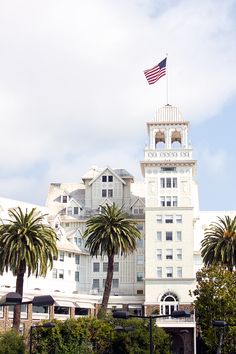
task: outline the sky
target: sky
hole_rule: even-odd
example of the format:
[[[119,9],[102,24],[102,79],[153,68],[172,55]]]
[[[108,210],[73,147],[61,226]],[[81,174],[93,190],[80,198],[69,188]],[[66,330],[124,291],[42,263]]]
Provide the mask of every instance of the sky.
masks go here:
[[[168,54],[168,103],[178,107],[186,120],[190,121],[190,137],[195,157],[198,161],[197,174],[201,210],[235,210],[236,148],[235,130],[236,96],[236,0],[221,1],[217,0],[85,0],[0,0],[0,117],[1,121],[0,158],[0,196],[44,205],[50,182],[78,182],[91,166],[125,168],[138,180],[142,179],[139,162],[143,159],[147,135],[146,122],[154,119],[156,110],[167,103],[166,78],[162,78],[154,85],[148,85],[142,71],[157,64]]]

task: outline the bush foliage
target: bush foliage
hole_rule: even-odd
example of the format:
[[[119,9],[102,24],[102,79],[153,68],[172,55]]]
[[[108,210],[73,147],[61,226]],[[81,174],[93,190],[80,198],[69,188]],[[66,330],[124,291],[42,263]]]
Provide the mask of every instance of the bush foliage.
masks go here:
[[[26,349],[24,341],[22,337],[14,330],[9,330],[11,331],[5,332],[6,333],[0,335],[0,354],[24,354],[26,353]]]
[[[108,320],[101,320],[94,318],[85,318],[69,319],[64,322],[55,321],[56,326],[53,328],[39,328],[33,331],[33,348],[35,353],[42,354],[105,354],[111,353],[134,354],[142,354],[149,353],[149,331],[148,322],[142,319],[116,320],[112,319]],[[170,341],[169,336],[160,328],[153,326],[153,341],[155,354],[170,354]],[[116,332],[115,328],[116,326],[128,327],[132,327],[132,330],[128,332],[122,331]]]

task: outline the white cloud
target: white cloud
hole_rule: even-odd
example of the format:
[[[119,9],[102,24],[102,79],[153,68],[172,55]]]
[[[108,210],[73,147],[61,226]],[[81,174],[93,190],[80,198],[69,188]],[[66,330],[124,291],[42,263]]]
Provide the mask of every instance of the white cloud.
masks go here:
[[[70,179],[81,176],[91,164],[101,164],[127,168],[131,165],[134,174],[140,169],[137,161],[144,157],[141,152],[146,140],[145,122],[153,119],[156,108],[166,103],[166,79],[161,79],[155,86],[148,86],[142,71],[162,60],[168,51],[169,89],[170,103],[180,105],[185,118],[189,120],[204,120],[217,114],[236,92],[236,76],[232,74],[236,51],[234,43],[236,28],[232,9],[236,1],[160,1],[111,1],[106,0],[78,1],[52,0],[39,2],[28,0],[5,0],[0,3],[0,43],[1,47],[0,68],[0,114],[1,118],[0,163],[5,176],[9,175],[9,181],[16,184],[14,189],[22,189],[31,194],[30,181],[28,188],[24,181],[33,179],[33,184],[47,183],[50,178]],[[0,193],[5,190],[3,182]]]

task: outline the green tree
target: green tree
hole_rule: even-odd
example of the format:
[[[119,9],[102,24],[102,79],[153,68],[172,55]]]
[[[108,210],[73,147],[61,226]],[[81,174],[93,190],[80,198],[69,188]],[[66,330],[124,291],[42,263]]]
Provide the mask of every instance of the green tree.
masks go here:
[[[112,346],[112,353],[117,354],[121,353],[126,354],[148,354],[150,349],[150,341],[149,320],[145,319],[132,318],[125,320],[118,320],[114,321],[113,325]],[[155,325],[155,321],[152,321],[153,353],[158,354],[171,354],[171,343],[170,336],[161,328]],[[119,326],[124,329],[117,332],[115,330],[116,326]]]
[[[214,266],[210,267],[207,267],[198,272],[197,277],[198,281],[196,289],[191,293],[196,297],[194,303],[196,311],[196,316],[197,322],[200,327],[203,342],[206,346],[208,350],[208,353],[215,353],[219,343],[219,329],[214,328],[212,324],[212,320],[223,320],[227,322],[229,326],[225,330],[224,336],[223,353],[236,353],[236,328],[230,325],[236,324],[236,272],[229,272],[225,267]]]
[[[102,256],[106,255],[108,258],[108,263],[107,274],[101,307],[101,313],[106,311],[110,294],[113,276],[114,260],[115,255],[121,254],[125,256],[133,252],[136,248],[136,240],[141,237],[139,230],[137,228],[137,223],[128,217],[128,216],[123,210],[113,203],[112,206],[106,205],[101,207],[101,213],[92,217],[87,221],[84,236],[86,239],[85,247],[89,250],[91,256]]]
[[[0,354],[24,354],[26,353],[26,349],[23,337],[18,334],[13,330],[12,330],[5,332],[6,333],[0,335]]]
[[[204,264],[208,266],[218,264],[223,266],[232,271],[236,264],[236,215],[232,220],[229,216],[225,216],[225,218],[218,217],[218,222],[212,223],[208,229],[206,229],[204,238],[201,244],[201,254],[203,258]]]
[[[58,255],[56,244],[56,235],[54,231],[50,226],[43,223],[44,217],[47,215],[43,215],[34,208],[32,210],[23,212],[19,206],[18,208],[9,210],[9,215],[10,219],[4,221],[0,226],[0,274],[10,269],[16,277],[16,292],[23,296],[24,276],[26,272],[29,277],[32,273],[38,276],[45,276],[47,272],[48,268],[52,269],[53,263],[53,257]],[[14,308],[13,327],[19,332],[20,318],[20,305],[16,305]]]
[[[111,353],[116,354],[120,353],[127,354],[145,354],[149,353],[149,321],[142,319],[133,319],[124,320],[109,318],[109,320],[100,320],[96,318],[85,317],[74,319],[69,319],[65,321],[55,321],[55,327],[50,329],[42,328],[35,329],[33,332],[33,352],[40,354],[106,354]],[[170,337],[163,329],[158,327],[153,322],[153,342],[155,354],[170,354]],[[115,330],[118,325],[124,328],[131,328],[129,332],[118,332]]]

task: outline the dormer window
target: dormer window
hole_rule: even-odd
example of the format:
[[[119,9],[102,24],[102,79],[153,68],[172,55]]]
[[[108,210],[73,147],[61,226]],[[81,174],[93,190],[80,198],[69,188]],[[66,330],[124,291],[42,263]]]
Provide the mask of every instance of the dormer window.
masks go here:
[[[68,196],[66,195],[62,195],[61,198],[61,202],[63,203],[67,203],[68,201]]]
[[[111,175],[107,175],[109,176],[104,175],[103,177],[102,175],[102,182],[113,182],[113,176]]]
[[[69,206],[71,207],[67,207],[67,215],[78,215],[79,213],[79,208],[77,207],[73,207]]]
[[[140,214],[144,214],[144,209],[140,207],[135,207],[133,210],[133,214],[137,214],[135,215]]]

